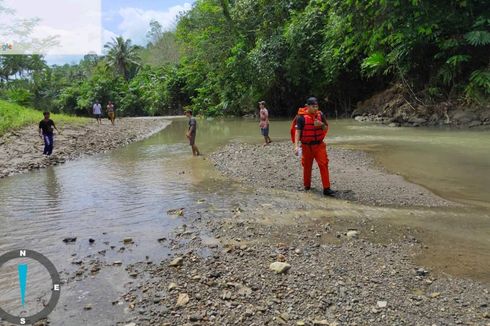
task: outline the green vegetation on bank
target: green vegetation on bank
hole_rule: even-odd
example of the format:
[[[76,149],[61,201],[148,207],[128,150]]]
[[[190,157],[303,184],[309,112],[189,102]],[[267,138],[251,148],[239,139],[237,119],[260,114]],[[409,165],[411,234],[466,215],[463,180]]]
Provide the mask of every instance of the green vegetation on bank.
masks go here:
[[[35,109],[28,108],[15,104],[0,100],[0,136],[11,130],[31,124],[36,124],[43,119],[43,112]],[[63,114],[52,114],[51,118],[58,124],[63,123],[84,123],[89,121],[85,118],[76,117]]]
[[[181,113],[186,105],[205,115],[238,115],[254,111],[258,100],[266,100],[271,111],[276,115],[290,115],[301,105],[307,96],[316,95],[327,109],[340,115],[349,115],[355,108],[357,103],[395,84],[402,87],[407,95],[404,101],[416,104],[453,103],[484,106],[490,104],[490,14],[487,0],[363,0],[196,0],[191,10],[180,15],[175,31],[163,31],[159,23],[154,21],[149,25],[147,46],[137,46],[119,36],[106,45],[106,56],[88,55],[77,64],[48,67],[41,56],[0,56],[0,97],[20,104],[78,115],[90,115],[92,103],[97,99],[104,105],[111,99],[115,104],[118,115],[156,115]]]

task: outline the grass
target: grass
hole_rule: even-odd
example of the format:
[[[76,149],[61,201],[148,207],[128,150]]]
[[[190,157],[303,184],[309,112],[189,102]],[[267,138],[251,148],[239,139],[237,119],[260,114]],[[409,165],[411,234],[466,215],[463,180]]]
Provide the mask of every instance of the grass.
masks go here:
[[[0,136],[11,130],[17,129],[32,124],[38,124],[43,119],[43,115],[42,111],[24,107],[19,105],[2,100],[0,100]],[[51,119],[55,121],[56,124],[65,123],[84,123],[89,122],[87,118],[78,117],[62,114],[51,114]]]

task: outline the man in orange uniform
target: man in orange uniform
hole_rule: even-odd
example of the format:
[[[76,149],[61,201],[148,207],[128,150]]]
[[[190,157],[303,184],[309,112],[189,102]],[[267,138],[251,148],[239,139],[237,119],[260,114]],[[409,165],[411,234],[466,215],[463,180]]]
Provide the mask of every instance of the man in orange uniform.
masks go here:
[[[318,110],[318,101],[314,96],[307,99],[306,107],[299,109],[295,127],[296,129],[294,141],[294,151],[297,156],[301,145],[302,153],[303,177],[305,190],[310,190],[311,186],[312,164],[315,159],[320,171],[323,187],[323,194],[326,196],[334,196],[335,192],[330,188],[330,184],[328,166],[328,158],[326,149],[326,145],[323,141],[328,131],[328,124],[325,117],[322,112]]]

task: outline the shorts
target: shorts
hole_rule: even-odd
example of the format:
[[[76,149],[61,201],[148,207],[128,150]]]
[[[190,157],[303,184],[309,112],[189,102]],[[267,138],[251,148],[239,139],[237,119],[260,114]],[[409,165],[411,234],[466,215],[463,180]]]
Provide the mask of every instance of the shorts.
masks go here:
[[[113,120],[115,117],[115,113],[113,112],[108,112],[108,119]]]
[[[196,133],[195,135],[195,133],[191,133],[189,137],[189,145],[192,146],[195,144]]]
[[[96,119],[100,119],[101,118],[101,114],[94,114],[94,116]]]
[[[269,126],[265,127],[267,128],[261,128],[261,135],[265,137],[268,137],[269,133]]]

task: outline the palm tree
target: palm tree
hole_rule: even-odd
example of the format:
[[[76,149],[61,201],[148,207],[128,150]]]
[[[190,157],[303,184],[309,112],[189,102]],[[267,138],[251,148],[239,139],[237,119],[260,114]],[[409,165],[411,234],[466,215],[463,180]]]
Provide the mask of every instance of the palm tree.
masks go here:
[[[105,44],[104,48],[108,49],[107,59],[110,65],[114,67],[118,73],[122,75],[128,81],[130,77],[130,72],[134,66],[139,66],[139,56],[137,52],[138,47],[131,44],[131,39],[124,40],[123,36],[120,36],[112,39],[112,41]]]

